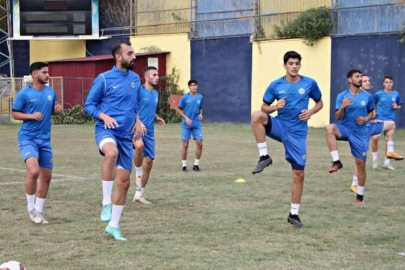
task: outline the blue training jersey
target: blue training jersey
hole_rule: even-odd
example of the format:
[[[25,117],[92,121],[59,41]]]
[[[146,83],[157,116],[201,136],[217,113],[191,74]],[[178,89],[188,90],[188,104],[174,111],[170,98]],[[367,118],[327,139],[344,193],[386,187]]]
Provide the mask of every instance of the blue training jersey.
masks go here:
[[[374,106],[372,96],[371,94],[361,89],[358,95],[354,95],[347,89],[339,94],[337,97],[335,110],[339,110],[342,104],[345,97],[352,99],[352,104],[348,106],[344,109],[344,114],[342,118],[339,122],[340,123],[354,133],[362,136],[366,135],[366,128],[367,124],[358,125],[356,121],[357,117],[367,117],[368,113],[374,110]]]
[[[157,108],[159,95],[157,91],[156,90],[150,91],[147,89],[142,85],[140,89],[140,93],[138,97],[138,105],[139,115],[141,122],[145,125],[148,134],[153,135],[154,133],[154,124],[155,116]]]
[[[376,119],[381,120],[388,120],[395,121],[396,111],[396,110],[392,108],[393,103],[396,103],[398,105],[404,104],[403,103],[402,99],[397,91],[393,91],[387,92],[383,90],[381,90],[374,94],[373,100],[376,105],[377,112]]]
[[[98,118],[101,112],[115,119],[119,126],[118,128],[110,129],[116,137],[132,139],[133,135],[130,134],[136,118],[137,110],[137,103],[141,85],[139,77],[136,73],[129,71],[124,72],[114,66],[111,70],[101,74],[95,79],[84,106],[84,111],[96,119],[95,133],[105,130],[103,121]]]
[[[28,114],[39,112],[43,115],[43,119],[39,121],[35,120],[24,120],[18,135],[18,141],[24,140],[39,139],[49,140],[51,136],[51,118],[53,109],[57,99],[55,92],[51,87],[44,85],[44,90],[36,90],[31,84],[18,93],[13,105],[12,110]]]
[[[300,80],[295,83],[290,83],[282,77],[274,81],[269,85],[264,94],[263,101],[269,105],[273,103],[275,100],[279,100],[285,97],[285,107],[278,110],[278,114],[277,116],[281,121],[283,127],[291,133],[300,136],[306,136],[308,129],[307,121],[302,121],[299,117],[303,110],[308,109],[309,99],[310,97],[316,102],[320,100],[322,96],[321,92],[315,80],[308,77],[302,76],[300,74]]]
[[[197,93],[197,95],[193,97],[190,93],[186,93],[188,94],[183,95],[179,103],[178,108],[183,109],[184,113],[193,123],[192,122],[192,127],[199,127],[201,126],[201,122],[198,118],[199,112],[200,114],[200,109],[202,109],[203,101],[203,97],[201,94]],[[184,126],[186,125],[186,121],[183,117],[182,121],[182,125]]]

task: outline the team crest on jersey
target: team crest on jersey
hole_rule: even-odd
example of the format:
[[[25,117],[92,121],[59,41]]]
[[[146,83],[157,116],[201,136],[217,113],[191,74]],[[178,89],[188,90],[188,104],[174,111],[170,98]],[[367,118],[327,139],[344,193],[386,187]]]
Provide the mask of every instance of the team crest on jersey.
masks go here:
[[[277,93],[282,94],[286,93],[286,91],[284,90],[282,90]]]
[[[133,82],[131,82],[131,88],[135,88],[135,83]]]
[[[48,95],[48,100],[51,101],[52,100],[52,96],[50,95]]]
[[[395,97],[393,97],[392,100],[394,103],[396,101]]]
[[[361,101],[361,105],[364,106],[366,105],[366,103],[363,99],[363,101]]]
[[[305,89],[303,88],[301,88],[298,90],[299,94],[303,95],[305,93]]]
[[[201,101],[199,100],[197,102],[199,105]]]

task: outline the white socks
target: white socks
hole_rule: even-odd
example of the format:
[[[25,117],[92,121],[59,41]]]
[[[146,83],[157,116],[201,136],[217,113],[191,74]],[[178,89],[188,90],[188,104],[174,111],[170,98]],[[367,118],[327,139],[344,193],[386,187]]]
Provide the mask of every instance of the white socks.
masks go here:
[[[136,171],[136,177],[139,178],[137,177],[142,177],[142,166],[140,167],[135,167]]]
[[[43,211],[43,207],[46,199],[38,198],[36,198],[35,207],[36,212],[38,213],[42,213]]]
[[[35,209],[35,199],[36,195],[35,194],[31,195],[26,194],[27,204],[27,210],[30,211],[34,209]]]
[[[360,195],[364,195],[364,191],[365,187],[363,186],[358,186],[357,194]]]
[[[385,156],[384,165],[384,166],[388,166],[390,163],[390,159],[386,157]]]
[[[291,215],[298,215],[300,206],[300,204],[295,204],[291,203],[291,209],[290,211]]]
[[[357,186],[358,184],[358,180],[357,176],[353,175],[352,185],[350,186]]]
[[[112,209],[111,219],[108,225],[113,228],[119,228],[119,223],[124,206],[122,205],[114,205],[113,204]]]
[[[143,196],[144,190],[146,188],[142,187],[140,190],[136,190],[135,196],[135,200],[137,200],[141,197]]]
[[[264,156],[268,155],[268,151],[266,142],[262,142],[264,143],[257,143],[258,148],[259,150],[259,154],[260,156]]]
[[[182,167],[186,167],[187,165],[187,160],[182,160]]]
[[[392,141],[388,141],[387,144],[387,152],[394,152],[394,142]]]
[[[195,159],[194,164],[195,166],[199,166],[199,160],[197,159]]]
[[[333,162],[338,161],[339,159],[339,154],[337,150],[333,150],[335,151],[331,151],[330,153],[332,157]]]
[[[378,152],[372,152],[372,156],[373,162],[377,162],[378,160]]]
[[[112,192],[114,181],[107,181],[103,180],[102,182],[103,192],[103,200],[102,202],[103,206],[108,204],[112,204],[111,198],[112,196]]]

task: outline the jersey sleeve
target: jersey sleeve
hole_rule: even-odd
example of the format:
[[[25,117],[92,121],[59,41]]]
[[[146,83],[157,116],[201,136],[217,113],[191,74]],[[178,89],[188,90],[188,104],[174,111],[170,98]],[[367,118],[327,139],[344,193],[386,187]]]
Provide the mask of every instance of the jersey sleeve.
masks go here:
[[[338,95],[336,101],[335,110],[339,110],[342,105],[344,96],[342,92],[341,94]]]
[[[318,101],[322,98],[322,94],[316,81],[313,81],[312,88],[311,86],[310,97],[316,102]]]
[[[183,95],[181,99],[180,100],[179,105],[178,103],[178,108],[184,110],[186,101],[185,102],[186,96],[187,95]]]
[[[397,99],[396,97],[396,101],[397,105],[402,105],[403,103],[403,101],[400,95],[398,93]]]
[[[266,90],[263,97],[263,102],[264,102],[269,105],[273,103],[276,97],[275,92],[274,86],[273,83],[269,85]]]
[[[378,91],[373,97],[373,101],[376,105],[377,104],[379,100],[379,96]]]
[[[101,112],[98,107],[99,104],[101,100],[104,95],[106,89],[105,80],[103,76],[99,75],[94,81],[84,105],[84,111],[88,114],[97,119]]]
[[[20,91],[17,95],[12,107],[12,111],[19,112],[24,112],[24,109],[26,104],[26,100],[25,96],[24,91]]]
[[[370,93],[368,102],[367,107],[368,112],[370,112],[374,110],[374,106],[373,97]]]

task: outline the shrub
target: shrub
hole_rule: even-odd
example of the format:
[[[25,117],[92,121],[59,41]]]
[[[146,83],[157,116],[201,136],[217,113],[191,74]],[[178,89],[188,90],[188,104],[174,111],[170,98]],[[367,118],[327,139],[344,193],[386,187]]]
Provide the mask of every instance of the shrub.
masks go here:
[[[277,37],[282,38],[296,38],[300,37],[304,39],[304,44],[311,46],[318,40],[328,35],[332,26],[331,13],[329,9],[325,7],[313,8],[309,9],[301,13],[295,20],[286,22],[282,22],[280,26],[275,26],[275,32]]]
[[[89,115],[84,112],[82,107],[81,105],[77,105],[69,109],[65,110],[61,113],[57,115],[53,115],[52,118],[52,123],[55,124],[83,124],[91,122],[94,122],[94,119]]]

